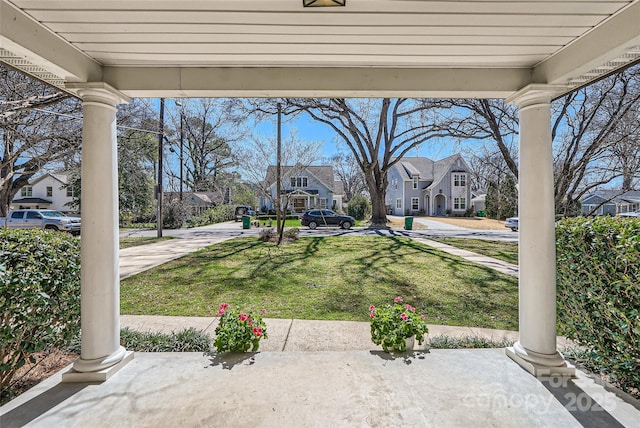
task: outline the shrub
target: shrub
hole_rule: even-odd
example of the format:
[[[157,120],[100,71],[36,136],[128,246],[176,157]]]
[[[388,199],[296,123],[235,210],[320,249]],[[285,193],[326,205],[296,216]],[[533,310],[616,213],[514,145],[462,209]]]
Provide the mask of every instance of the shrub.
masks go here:
[[[199,216],[193,216],[187,220],[187,227],[197,227],[229,221],[234,219],[235,213],[235,206],[229,205],[220,205],[205,211]]]
[[[347,213],[355,219],[358,220],[363,220],[371,213],[371,208],[368,200],[364,196],[360,195],[356,195],[351,198],[348,204]]]
[[[377,345],[381,345],[385,352],[389,352],[393,350],[400,352],[404,352],[407,350],[406,339],[415,336],[419,344],[423,343],[425,334],[428,333],[428,328],[425,320],[425,316],[417,313],[415,308],[408,304],[403,304],[403,298],[399,296],[394,299],[394,305],[388,304],[378,307],[371,305],[369,308],[371,335],[372,342]]]
[[[299,228],[293,227],[294,228],[285,229],[283,235],[286,239],[294,241],[298,239],[299,235]]]
[[[64,347],[79,333],[80,305],[80,240],[65,233],[34,230],[0,229],[0,306],[2,310],[0,318],[0,386],[5,393],[9,389],[15,372],[27,362],[36,363],[32,356],[33,353]]]
[[[166,203],[163,207],[163,227],[169,229],[178,229],[183,226],[186,215],[186,210],[185,206],[183,202],[178,200],[174,200]]]
[[[172,332],[168,334],[155,332],[141,332],[125,328],[121,330],[120,339],[120,343],[128,350],[139,352],[212,352],[211,337],[203,332],[192,327],[175,332]]]
[[[271,227],[267,227],[260,230],[259,235],[259,240],[264,242],[268,242],[275,238],[276,234],[275,228]]]
[[[604,217],[591,219],[579,218],[561,220],[556,229],[557,239],[558,309],[561,329],[566,336],[593,351],[591,369],[602,370],[623,388],[640,388],[640,220]]]

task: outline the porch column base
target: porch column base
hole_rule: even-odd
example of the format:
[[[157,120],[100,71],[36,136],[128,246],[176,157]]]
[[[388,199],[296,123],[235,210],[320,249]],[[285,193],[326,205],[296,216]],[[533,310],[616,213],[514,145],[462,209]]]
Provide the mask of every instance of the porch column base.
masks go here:
[[[520,342],[516,342],[512,347],[508,347],[505,351],[507,356],[527,371],[534,376],[539,377],[559,376],[566,377],[575,377],[575,366],[566,361],[561,354],[557,351],[553,354],[543,354],[528,350],[521,345]]]
[[[107,380],[133,359],[134,353],[130,351],[126,351],[122,346],[118,352],[119,360],[115,358],[115,355],[104,359],[90,360],[83,360],[80,358],[75,362],[70,370],[62,374],[62,383],[69,383],[105,382]],[[91,368],[95,368],[93,371],[87,371]],[[121,350],[122,355],[119,354]],[[109,363],[111,365],[105,365]]]

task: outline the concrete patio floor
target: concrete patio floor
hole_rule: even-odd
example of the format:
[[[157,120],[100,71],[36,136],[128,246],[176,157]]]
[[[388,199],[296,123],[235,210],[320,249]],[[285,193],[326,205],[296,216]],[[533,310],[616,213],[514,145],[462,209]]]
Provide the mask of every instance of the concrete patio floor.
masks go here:
[[[78,384],[60,383],[61,373],[54,376],[2,408],[0,424],[3,428],[23,426],[48,427],[217,427],[243,426],[266,427],[582,427],[639,427],[640,411],[607,391],[579,371],[577,379],[565,381],[536,379],[505,356],[503,348],[474,350],[443,350],[419,351],[395,357],[378,351],[360,351],[266,352],[222,355],[194,353],[136,353],[135,358],[108,381],[101,384]]]

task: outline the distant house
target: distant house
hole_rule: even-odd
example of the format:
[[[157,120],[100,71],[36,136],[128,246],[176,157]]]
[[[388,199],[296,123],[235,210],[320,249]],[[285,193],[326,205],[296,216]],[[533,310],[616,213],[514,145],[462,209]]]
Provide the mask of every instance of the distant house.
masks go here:
[[[463,215],[470,206],[471,195],[468,170],[470,169],[460,154],[456,154],[438,161],[434,161],[425,157],[404,157],[391,167],[388,174],[388,185],[386,193],[386,204],[391,214],[396,215],[424,215],[443,216],[448,213],[455,215]]]
[[[613,216],[618,214],[640,210],[640,191],[631,191],[623,192],[620,190],[599,190],[588,195],[581,199],[581,211],[582,215],[609,215]]]
[[[333,166],[314,166],[302,167],[282,166],[281,190],[283,203],[288,199],[288,208],[294,213],[300,213],[313,208],[324,208],[342,210],[342,202],[344,190],[342,182],[335,180]],[[276,198],[276,166],[268,166],[264,188],[267,189],[267,195],[262,195],[259,200],[259,210],[265,207],[269,210],[275,209],[273,202]]]
[[[483,211],[485,210],[486,204],[486,191],[482,190],[482,191],[471,192],[471,205],[474,209],[474,212],[479,213],[477,212]]]
[[[23,186],[16,194],[11,204],[12,209],[24,209],[28,208],[43,209],[50,209],[65,212],[72,212],[73,210],[69,205],[73,200],[74,193],[72,187],[68,186],[68,176],[64,174],[59,174],[47,173],[37,178],[27,185]]]
[[[225,195],[221,192],[183,192],[182,197],[184,207],[186,207],[191,215],[200,215],[205,211],[225,202]],[[165,201],[174,201],[180,198],[179,192],[165,192],[164,197]]]

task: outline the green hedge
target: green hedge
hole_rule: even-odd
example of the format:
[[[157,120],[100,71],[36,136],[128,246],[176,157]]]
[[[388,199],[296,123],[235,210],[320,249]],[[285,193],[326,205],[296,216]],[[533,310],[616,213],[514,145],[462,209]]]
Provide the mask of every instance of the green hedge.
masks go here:
[[[28,360],[35,362],[31,357],[32,353],[66,346],[80,331],[80,241],[66,233],[37,230],[0,229],[0,329],[0,385],[3,395],[8,392],[16,370],[24,365]]]
[[[562,220],[557,227],[558,314],[562,333],[590,349],[594,357],[590,368],[607,374],[624,388],[640,388],[640,220],[608,217],[599,217],[591,219],[579,218]]]
[[[235,206],[229,205],[221,205],[205,211],[199,216],[190,217],[187,221],[187,227],[197,227],[224,222],[235,219]]]

